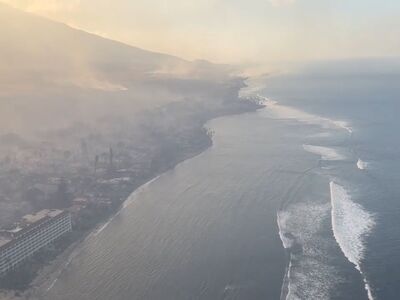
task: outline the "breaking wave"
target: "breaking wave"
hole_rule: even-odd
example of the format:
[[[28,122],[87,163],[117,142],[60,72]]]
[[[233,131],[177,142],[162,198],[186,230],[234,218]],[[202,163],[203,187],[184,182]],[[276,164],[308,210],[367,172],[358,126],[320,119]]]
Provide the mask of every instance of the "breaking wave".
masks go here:
[[[354,202],[344,188],[334,182],[330,182],[330,190],[331,202],[328,206],[328,211],[324,204],[294,204],[282,211],[278,212],[277,219],[280,238],[284,248],[289,252],[289,259],[282,287],[281,300],[314,299],[329,299],[332,291],[340,280],[334,275],[338,273],[334,266],[326,263],[326,258],[329,251],[326,247],[327,239],[320,235],[319,231],[327,212],[331,214],[331,222],[334,239],[331,243],[337,243],[347,260],[354,265],[361,275],[369,300],[374,300],[371,286],[361,267],[365,250],[365,240],[375,225],[374,217],[360,205]],[[352,138],[354,129],[345,121],[329,119],[308,113],[295,108],[282,105],[265,97],[257,95],[260,103],[266,106],[271,113],[280,118],[294,119],[302,123],[319,126],[324,129],[344,130]],[[345,160],[346,156],[343,151],[328,147],[304,144],[303,147],[306,151],[319,155],[323,161],[332,161]],[[356,164],[358,169],[363,170],[368,169],[368,163],[359,159]],[[323,132],[310,137],[328,137],[331,133]]]
[[[358,169],[363,170],[367,169],[368,167],[368,163],[364,161],[363,161],[360,159],[358,159],[357,164]]]
[[[286,226],[288,223],[290,217],[290,213],[285,211],[281,211],[277,213],[277,222],[279,231],[279,235],[282,242],[284,248],[286,249],[290,249],[293,245],[293,239],[288,237],[287,234],[286,230]]]
[[[352,126],[351,128],[346,121],[332,121],[336,126],[345,130],[350,134],[354,133],[353,132]]]
[[[259,103],[267,107],[275,114],[280,117],[295,119],[303,123],[320,126],[326,129],[341,129],[346,130],[348,134],[352,135],[353,131],[352,127],[346,121],[338,120],[334,120],[305,112],[301,110],[291,107],[279,104],[275,101],[257,94],[256,98],[258,99]]]
[[[127,200],[124,201],[121,208],[111,217],[110,217],[108,221],[101,226],[98,230],[94,232],[94,236],[96,236],[100,234],[103,230],[107,228],[114,219],[116,217],[120,215],[121,211],[133,203],[137,195],[145,190],[151,184],[158,179],[162,175],[159,175],[145,183],[139,187],[129,196]]]
[[[321,300],[328,299],[337,281],[336,271],[333,266],[326,264],[326,257],[329,246],[326,242],[322,232],[322,228],[325,220],[329,219],[329,214],[330,208],[329,203],[299,203],[291,205],[277,213],[277,220],[279,231],[279,235],[285,248],[289,255],[289,259],[282,285],[281,296],[281,300],[315,299]]]
[[[335,149],[327,147],[312,145],[303,145],[304,150],[306,150],[306,151],[320,156],[322,161],[323,160],[332,160],[330,161],[344,160],[345,156],[341,154]]]
[[[113,217],[112,217],[108,220],[110,221],[108,221],[101,226],[94,234],[94,236],[96,236],[102,232],[111,222],[113,219]]]
[[[353,264],[362,276],[369,299],[373,300],[372,290],[361,268],[361,264],[364,256],[365,246],[364,239],[372,230],[375,224],[373,216],[360,205],[352,201],[351,198],[345,189],[341,186],[333,182],[330,182],[331,204],[332,208],[331,210],[332,228],[334,236],[342,251],[346,258]]]

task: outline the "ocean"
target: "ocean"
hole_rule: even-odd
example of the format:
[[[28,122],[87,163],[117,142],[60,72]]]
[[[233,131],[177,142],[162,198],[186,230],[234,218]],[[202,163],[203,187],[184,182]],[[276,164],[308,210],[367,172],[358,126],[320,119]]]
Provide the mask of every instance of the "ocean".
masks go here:
[[[344,61],[310,65],[297,72],[251,79],[244,94],[260,97],[266,107],[256,112],[218,118],[205,125],[215,132],[213,146],[195,158],[186,161],[135,191],[118,214],[92,234],[80,245],[57,278],[41,295],[41,299],[123,300],[128,299],[319,299],[398,299],[400,271],[400,200],[399,193],[400,141],[397,136],[400,125],[398,115],[400,98],[398,64],[378,61]]]
[[[311,251],[325,249],[317,265],[321,264],[325,271],[328,266],[332,267],[322,281],[332,276],[329,284],[323,283],[321,292],[331,285],[326,294],[321,294],[320,298],[312,296],[309,289],[299,290],[298,277],[311,278],[302,264],[310,257],[304,258],[304,250],[310,244],[301,242],[299,249],[290,250],[289,268],[286,273],[289,278],[286,299],[398,299],[400,292],[397,282],[400,277],[399,256],[400,235],[399,226],[399,194],[400,141],[398,137],[400,104],[400,76],[399,59],[368,59],[330,62],[308,65],[299,72],[270,77],[262,81],[263,85],[259,92],[275,116],[298,121],[320,131],[314,134],[304,134],[303,149],[319,158],[319,166],[311,171],[329,180],[330,203],[327,215],[319,221],[313,220],[313,226],[328,223],[327,231],[321,230],[323,237],[318,246]],[[339,246],[341,253],[355,269],[359,275],[339,274],[346,268],[339,263],[328,264],[325,260],[333,260],[338,257],[330,250],[321,246],[330,239],[334,239]],[[281,232],[293,236],[290,225],[293,220],[291,213],[298,201],[283,206]],[[300,224],[308,224],[308,220],[302,218],[298,211],[292,214],[301,220]],[[361,293],[355,289],[361,280],[365,290]],[[298,241],[298,236],[288,240],[293,244]],[[319,206],[312,204],[312,210]],[[301,264],[301,268],[297,268],[295,264]],[[319,234],[313,234],[313,240]]]

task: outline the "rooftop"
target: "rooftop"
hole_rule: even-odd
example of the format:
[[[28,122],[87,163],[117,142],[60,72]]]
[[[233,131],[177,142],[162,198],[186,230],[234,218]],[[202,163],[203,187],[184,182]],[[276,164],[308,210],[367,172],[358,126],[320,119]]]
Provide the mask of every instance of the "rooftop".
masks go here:
[[[30,230],[31,226],[36,223],[41,221],[46,218],[53,218],[63,213],[63,210],[55,209],[44,209],[34,214],[30,214],[23,216],[21,221],[16,224],[14,228],[7,230],[0,230],[0,247],[10,242],[14,239],[18,237],[21,233],[26,232],[26,230]]]
[[[24,224],[29,225],[37,222],[47,217],[53,218],[57,216],[63,212],[62,210],[54,209],[45,209],[33,214],[29,214],[22,217],[23,223],[26,223]]]

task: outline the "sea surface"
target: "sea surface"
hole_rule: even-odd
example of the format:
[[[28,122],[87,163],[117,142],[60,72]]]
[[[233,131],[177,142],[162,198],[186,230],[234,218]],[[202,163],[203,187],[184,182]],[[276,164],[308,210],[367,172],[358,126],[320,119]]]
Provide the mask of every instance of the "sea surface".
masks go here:
[[[297,72],[259,78],[250,82],[244,94],[259,97],[266,107],[256,112],[215,119],[206,125],[215,132],[213,146],[195,158],[186,161],[135,191],[116,215],[90,235],[77,249],[60,274],[43,293],[43,299],[52,300],[200,299],[319,299],[399,299],[400,291],[400,173],[400,117],[400,94],[398,69],[395,63],[375,61],[344,61],[308,66]]]

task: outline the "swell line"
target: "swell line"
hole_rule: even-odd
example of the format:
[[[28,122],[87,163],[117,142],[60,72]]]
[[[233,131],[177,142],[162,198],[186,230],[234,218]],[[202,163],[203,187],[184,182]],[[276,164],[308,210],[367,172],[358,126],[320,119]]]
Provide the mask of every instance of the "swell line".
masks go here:
[[[333,234],[341,250],[350,263],[351,262],[359,272],[363,280],[365,288],[369,300],[374,300],[372,289],[366,277],[361,268],[361,264],[364,257],[365,247],[365,237],[368,235],[375,225],[374,219],[371,213],[367,212],[362,206],[352,201],[350,196],[344,188],[331,180],[330,184],[331,202],[331,217]]]

